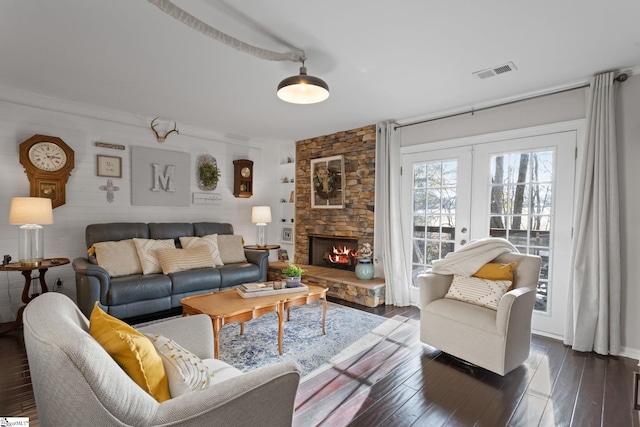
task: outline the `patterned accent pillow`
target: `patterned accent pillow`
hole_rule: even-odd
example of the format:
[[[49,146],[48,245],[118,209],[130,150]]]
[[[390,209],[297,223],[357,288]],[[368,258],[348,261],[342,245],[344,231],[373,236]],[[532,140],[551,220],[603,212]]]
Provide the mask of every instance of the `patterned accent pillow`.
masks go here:
[[[111,277],[116,277],[134,274],[142,274],[142,268],[133,239],[128,240],[100,242],[94,244],[96,261],[98,265],[106,270]]]
[[[157,249],[175,249],[175,244],[173,239],[159,240],[134,238],[133,239],[141,265],[143,274],[153,274],[162,272],[162,268],[160,262],[157,257],[156,252]]]
[[[211,385],[211,379],[214,375],[199,357],[185,349],[174,341],[161,335],[156,335],[146,334],[153,344],[161,358],[167,375],[169,389],[172,399],[188,392],[206,389]]]
[[[223,235],[219,234],[217,240],[221,258],[224,264],[247,262],[244,251],[243,244],[243,237],[239,235]]]
[[[152,343],[147,337],[124,322],[111,316],[103,311],[96,302],[90,316],[89,330],[90,334],[109,354],[122,368],[132,380],[159,402],[170,399],[170,390],[163,362]]]
[[[201,246],[206,246],[209,250],[215,266],[220,266],[224,265],[224,264],[220,256],[220,253],[218,245],[218,234],[213,234],[200,237],[180,237],[180,241],[182,248],[187,249],[193,248]]]
[[[497,310],[499,302],[502,297],[511,285],[512,281],[495,281],[474,277],[469,277],[458,275],[454,275],[453,282],[444,298],[454,299],[462,301],[495,310]]]
[[[211,254],[208,248],[204,246],[186,249],[156,249],[156,255],[161,265],[162,271],[165,275],[176,272],[200,268],[215,267]]]

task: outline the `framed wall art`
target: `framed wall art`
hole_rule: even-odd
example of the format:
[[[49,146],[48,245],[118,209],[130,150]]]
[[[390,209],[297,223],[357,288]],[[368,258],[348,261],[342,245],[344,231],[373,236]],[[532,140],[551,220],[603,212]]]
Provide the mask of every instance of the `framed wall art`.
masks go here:
[[[282,233],[281,240],[284,242],[292,242],[293,240],[293,232],[292,228],[287,227],[283,227],[285,228],[282,228]]]
[[[104,177],[118,178],[122,178],[122,158],[115,156],[97,155],[97,176]]]
[[[311,207],[322,209],[340,209],[344,207],[344,186],[345,182],[344,175],[344,157],[340,155],[311,160]]]
[[[189,153],[180,152],[136,146],[131,146],[131,171],[132,205],[139,206],[179,206],[186,207],[190,206],[191,174],[191,157]]]

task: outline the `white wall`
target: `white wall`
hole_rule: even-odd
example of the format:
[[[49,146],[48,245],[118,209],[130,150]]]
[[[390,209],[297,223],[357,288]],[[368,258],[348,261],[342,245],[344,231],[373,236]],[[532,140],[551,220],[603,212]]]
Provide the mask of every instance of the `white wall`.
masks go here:
[[[18,261],[18,226],[8,224],[8,213],[12,196],[29,196],[29,181],[19,160],[18,145],[36,133],[60,137],[75,151],[75,166],[66,188],[66,204],[54,210],[54,224],[45,226],[45,258],[73,258],[85,255],[86,248],[84,236],[86,224],[119,221],[129,222],[206,221],[228,222],[233,224],[236,234],[242,234],[247,244],[255,244],[256,234],[255,225],[250,223],[251,207],[255,205],[271,205],[272,209],[279,209],[277,187],[278,177],[273,168],[279,164],[279,143],[266,141],[244,140],[224,136],[208,130],[189,128],[178,123],[179,135],[171,134],[163,144],[158,143],[149,127],[150,118],[57,100],[26,93],[3,91],[5,100],[0,100],[0,220],[0,255],[8,254]],[[199,192],[195,178],[195,161],[198,154],[209,154],[215,157],[222,173],[216,192],[223,197],[220,205],[191,205],[187,207],[151,207],[131,205],[131,149],[132,145],[191,153],[191,192]],[[22,304],[21,297],[24,281],[23,276],[16,272],[0,272],[0,322],[11,321]],[[96,176],[96,157],[97,153],[123,157],[123,179],[112,179],[120,189],[116,192],[114,203],[107,203],[105,192],[98,187],[106,184],[107,178]],[[254,161],[254,195],[246,200],[233,197],[233,159],[246,158]],[[60,277],[63,282],[62,292],[75,298],[75,276],[71,265],[50,269],[46,275],[48,285],[52,286],[56,277]],[[125,145],[125,151],[95,147],[95,141]],[[268,227],[268,241],[276,241],[279,237],[277,227]]]
[[[633,75],[618,87],[617,122],[621,211],[622,255],[622,344],[624,354],[637,359],[640,355],[640,333],[638,327],[640,320],[640,230],[636,222],[640,216],[640,194],[637,189],[640,178],[640,168],[637,164],[640,160],[640,75]],[[585,112],[586,89],[579,89],[568,92],[548,96],[478,112],[403,128],[401,132],[401,145],[406,146],[453,139],[570,120],[584,118]]]

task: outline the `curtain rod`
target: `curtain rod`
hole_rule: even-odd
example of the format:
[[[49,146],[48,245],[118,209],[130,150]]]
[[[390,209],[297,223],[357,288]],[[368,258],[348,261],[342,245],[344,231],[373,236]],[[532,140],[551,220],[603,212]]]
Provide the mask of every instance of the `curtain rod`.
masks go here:
[[[394,126],[394,131],[400,128],[436,121],[468,114],[474,114],[474,113],[491,109],[510,105],[543,97],[553,95],[559,94],[588,87],[591,85],[588,83],[577,87],[564,89],[553,92],[542,94],[520,99],[489,106],[462,112],[439,117],[435,118],[422,120]],[[618,82],[623,82],[628,79],[628,75],[624,73],[616,77],[614,80]]]

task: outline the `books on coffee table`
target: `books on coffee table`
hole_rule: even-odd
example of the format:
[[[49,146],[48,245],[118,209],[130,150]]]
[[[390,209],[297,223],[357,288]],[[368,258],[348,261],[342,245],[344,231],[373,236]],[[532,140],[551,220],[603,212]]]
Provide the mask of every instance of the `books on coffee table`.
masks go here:
[[[308,287],[303,285],[298,287],[292,288],[273,289],[272,286],[255,291],[247,291],[241,286],[236,289],[237,293],[243,298],[252,298],[264,296],[278,295],[281,294],[300,292],[308,291]]]
[[[239,287],[245,292],[253,292],[260,291],[273,290],[273,284],[271,283],[246,283],[248,284],[243,284]]]

